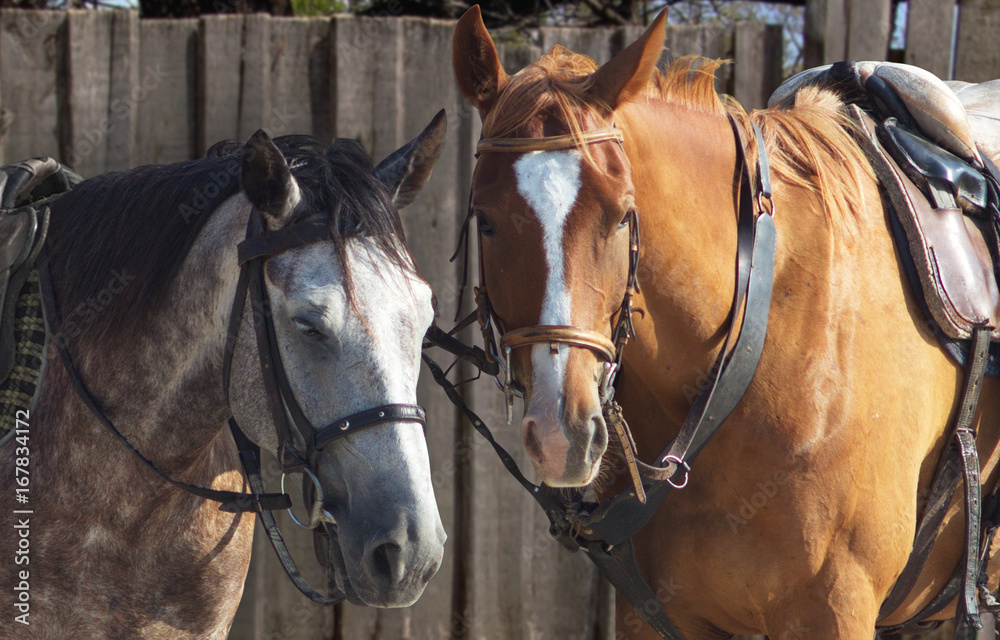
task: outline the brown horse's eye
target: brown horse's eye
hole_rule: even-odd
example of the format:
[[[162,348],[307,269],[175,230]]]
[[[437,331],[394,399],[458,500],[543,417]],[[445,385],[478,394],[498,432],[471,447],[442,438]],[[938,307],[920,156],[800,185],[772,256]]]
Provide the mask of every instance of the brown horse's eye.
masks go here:
[[[496,232],[495,228],[481,212],[476,212],[477,225],[480,233],[485,236],[494,236]]]
[[[618,227],[620,229],[624,229],[629,225],[630,221],[635,215],[635,211],[633,208],[629,208],[626,212],[621,221]]]

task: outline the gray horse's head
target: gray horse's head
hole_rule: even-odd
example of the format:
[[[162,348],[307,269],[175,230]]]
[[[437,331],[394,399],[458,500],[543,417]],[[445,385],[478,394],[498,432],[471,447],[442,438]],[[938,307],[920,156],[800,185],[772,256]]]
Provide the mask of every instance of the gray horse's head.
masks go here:
[[[247,201],[264,215],[268,229],[275,232],[290,224],[313,220],[328,223],[334,239],[302,246],[271,257],[264,265],[266,291],[279,352],[294,396],[309,421],[319,429],[353,413],[388,404],[415,404],[422,338],[433,317],[431,289],[417,272],[404,242],[397,210],[411,203],[428,179],[442,146],[446,128],[442,111],[419,136],[373,168],[367,155],[355,141],[340,140],[325,149],[312,150],[276,145],[261,131],[250,139],[241,152],[241,181]],[[440,565],[446,538],[435,501],[423,428],[417,422],[390,422],[354,433],[330,443],[316,453],[312,465],[324,497],[313,514],[336,526],[334,557],[339,585],[353,602],[379,607],[412,605]],[[230,393],[232,413],[251,439],[274,454],[279,443],[265,393],[252,322],[261,312],[247,307],[233,356]]]

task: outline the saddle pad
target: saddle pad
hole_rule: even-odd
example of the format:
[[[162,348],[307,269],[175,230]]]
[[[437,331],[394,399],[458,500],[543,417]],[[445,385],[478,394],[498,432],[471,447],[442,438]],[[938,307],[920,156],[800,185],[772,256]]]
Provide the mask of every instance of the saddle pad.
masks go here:
[[[14,366],[9,376],[0,383],[0,439],[16,426],[16,412],[30,409],[36,390],[42,365],[45,346],[45,330],[37,268],[33,268],[26,280],[15,305],[14,336],[16,344]]]

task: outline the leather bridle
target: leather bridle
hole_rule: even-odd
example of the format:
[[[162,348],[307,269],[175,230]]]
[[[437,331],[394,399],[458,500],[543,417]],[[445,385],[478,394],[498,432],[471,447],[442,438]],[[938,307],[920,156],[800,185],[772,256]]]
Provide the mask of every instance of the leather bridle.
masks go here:
[[[423,357],[438,384],[493,448],[509,473],[529,492],[550,519],[550,532],[567,550],[583,550],[618,591],[664,639],[684,640],[667,615],[660,600],[642,576],[635,559],[631,537],[648,523],[671,491],[686,486],[691,463],[739,403],[754,376],[766,336],[773,279],[776,239],[767,155],[761,130],[751,121],[757,144],[756,172],[751,171],[741,127],[729,116],[735,140],[739,177],[738,191],[736,276],[729,331],[708,378],[676,436],[650,465],[635,458],[633,443],[619,405],[613,400],[613,378],[629,335],[633,335],[631,324],[631,294],[638,289],[638,219],[633,215],[628,285],[611,340],[598,332],[571,327],[530,327],[505,333],[491,307],[485,286],[482,250],[479,254],[480,285],[476,290],[477,309],[447,334],[433,325],[427,335],[428,345],[439,346],[494,376],[507,396],[509,421],[512,398],[509,349],[534,343],[562,343],[593,350],[608,363],[609,342],[614,345],[614,370],[607,371],[608,388],[602,398],[605,420],[618,436],[634,486],[598,504],[585,499],[582,490],[558,490],[532,483],[522,474],[515,459],[496,440],[483,419],[469,408],[444,369],[424,353]],[[534,139],[488,139],[480,142],[479,152],[520,152],[562,149],[611,140],[622,142],[620,129],[614,128],[586,132],[579,138],[568,135]],[[480,326],[486,348],[465,346],[452,336],[476,321]],[[454,258],[465,248],[467,277],[470,210]],[[497,324],[506,358],[501,358],[496,347],[493,325]]]
[[[335,587],[332,538],[337,526],[323,505],[324,496],[314,469],[318,453],[330,443],[363,430],[390,422],[404,421],[426,424],[424,408],[415,404],[387,404],[353,413],[318,429],[309,421],[295,397],[281,359],[264,276],[264,265],[267,260],[286,251],[316,243],[334,240],[328,224],[317,222],[301,222],[273,231],[267,229],[264,214],[255,208],[250,211],[245,240],[238,245],[239,276],[229,319],[223,362],[223,386],[228,405],[232,361],[247,301],[260,319],[254,321],[258,355],[269,407],[278,438],[278,458],[282,473],[282,493],[266,493],[261,475],[259,447],[247,438],[233,417],[228,420],[250,487],[251,493],[213,490],[175,480],[140,453],[117,428],[86,386],[65,343],[59,339],[56,345],[61,359],[76,392],[90,410],[130,452],[162,479],[179,488],[205,499],[220,502],[220,510],[230,512],[256,512],[285,571],[298,589],[317,604],[328,605],[343,601],[346,596]],[[327,596],[323,595],[305,582],[285,544],[271,511],[287,509],[294,522],[313,530],[326,546]],[[311,480],[311,485],[303,481],[303,495],[312,497],[309,521],[303,524],[291,511],[292,501],[284,491],[285,474],[300,473]],[[45,306],[50,335],[58,335],[61,324],[48,266],[49,260],[44,250],[39,259],[40,287]]]
[[[634,332],[632,321],[632,297],[638,289],[637,275],[640,244],[638,216],[634,208],[627,213],[629,232],[629,268],[623,300],[616,311],[610,338],[602,332],[570,325],[534,325],[508,330],[491,305],[486,285],[482,246],[482,234],[478,234],[479,253],[480,284],[476,291],[477,311],[483,327],[488,353],[500,363],[504,376],[501,386],[505,395],[506,416],[508,424],[512,422],[514,396],[523,397],[523,388],[514,380],[511,364],[512,353],[517,349],[538,344],[548,344],[552,353],[557,353],[559,345],[587,349],[593,352],[604,365],[599,386],[602,406],[611,401],[615,376],[620,367],[624,347]],[[616,127],[586,131],[578,135],[568,134],[535,138],[482,138],[477,145],[477,157],[484,152],[506,152],[519,153],[573,149],[586,145],[615,141],[621,148],[624,139],[621,130]],[[462,231],[467,239],[467,228],[475,214],[471,205]],[[491,330],[495,325],[499,334],[499,353]]]
[[[301,472],[315,464],[316,455],[329,443],[368,428],[389,422],[404,421],[426,424],[424,408],[415,404],[388,404],[364,410],[338,419],[326,426],[317,428],[308,419],[295,397],[281,359],[265,283],[264,265],[267,260],[288,250],[334,239],[328,224],[321,222],[304,222],[273,231],[266,230],[263,214],[255,209],[250,214],[245,240],[238,245],[238,259],[241,270],[231,311],[223,362],[223,383],[228,403],[232,361],[248,295],[253,310],[263,314],[262,321],[254,323],[259,358],[266,393],[279,441],[277,456],[283,473]],[[304,450],[299,448],[299,442],[304,443]]]

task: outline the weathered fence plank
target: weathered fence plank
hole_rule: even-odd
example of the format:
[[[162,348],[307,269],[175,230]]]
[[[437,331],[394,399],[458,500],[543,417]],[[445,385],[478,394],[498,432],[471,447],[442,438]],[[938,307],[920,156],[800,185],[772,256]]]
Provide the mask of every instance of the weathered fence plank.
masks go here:
[[[242,87],[241,73],[244,27],[244,16],[240,15],[203,16],[199,21],[198,40],[198,88],[198,153],[202,154],[213,144],[221,140],[239,138],[239,119]]]
[[[62,80],[65,76],[65,32],[66,12],[4,9],[0,14],[0,83],[3,87],[4,106],[13,118],[6,138],[5,161],[9,162],[26,158],[45,155],[61,159],[63,145],[62,94],[66,88]]]
[[[849,29],[846,59],[853,60],[887,60],[891,26],[890,14],[891,10],[891,0],[849,0]]]
[[[765,107],[768,98],[781,82],[782,74],[782,27],[778,25],[769,25],[758,23],[741,23],[735,27],[734,42],[733,96],[748,110]]]
[[[267,14],[253,14],[245,16],[244,33],[239,118],[237,139],[246,140],[259,129],[266,127],[272,115],[271,92],[271,36],[270,31],[272,20]]]
[[[849,23],[848,0],[806,0],[805,67],[809,68],[846,59]]]
[[[371,19],[336,16],[331,20],[330,33],[330,53],[329,64],[333,136],[357,139],[371,154],[373,147],[374,59],[359,42],[359,35],[362,31],[361,24]]]
[[[69,52],[67,63],[67,84],[68,118],[66,123],[66,136],[69,142],[65,151],[65,161],[86,178],[105,172],[107,161],[106,155],[107,143],[106,137],[113,127],[110,117],[110,93],[113,13],[81,10],[67,11],[67,32]]]
[[[321,19],[288,19],[271,21],[271,111],[263,126],[273,136],[299,132],[307,132],[328,143],[332,137],[331,117],[333,112],[331,101],[330,56],[329,51],[330,21]]]
[[[963,81],[980,82],[1000,78],[1000,49],[997,45],[997,33],[1000,33],[1000,0],[962,0],[960,7],[954,79]]]
[[[141,79],[133,95],[138,105],[137,155],[136,160],[139,164],[166,163],[189,159],[199,155],[196,142],[196,107],[197,101],[196,56],[198,20],[194,19],[140,21],[140,57]]]
[[[906,63],[921,67],[944,79],[950,79],[953,47],[953,28],[956,6],[955,0],[909,0],[907,19],[905,57]]]
[[[111,41],[110,83],[109,102],[111,129],[108,133],[105,154],[105,171],[123,170],[134,166],[136,157],[136,144],[138,122],[137,107],[140,93],[146,89],[141,85],[140,52],[140,24],[138,10],[118,10],[113,12]]]
[[[373,123],[372,154],[374,158],[380,159],[393,152],[404,140],[404,117],[407,106],[404,102],[403,94],[406,83],[404,64],[406,43],[404,39],[403,20],[372,19],[359,23],[366,28],[365,33],[368,37],[361,42],[363,52],[374,57],[373,92]]]

